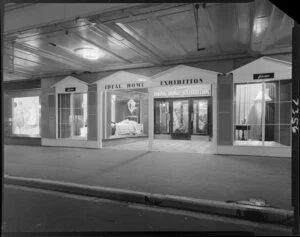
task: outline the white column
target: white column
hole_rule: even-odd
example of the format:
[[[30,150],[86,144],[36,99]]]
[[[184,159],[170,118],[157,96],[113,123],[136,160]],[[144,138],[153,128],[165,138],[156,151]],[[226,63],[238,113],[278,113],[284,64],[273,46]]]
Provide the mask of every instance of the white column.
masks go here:
[[[98,91],[97,94],[98,95],[97,102],[98,119],[98,135],[97,133],[99,148],[102,148],[103,131],[103,99],[103,91]]]
[[[154,99],[153,92],[152,88],[149,88],[148,91],[148,150],[151,151],[153,150],[153,146],[154,132]]]
[[[217,83],[213,83],[212,86],[212,107],[213,105],[212,112],[212,120],[213,124],[212,139],[212,151],[213,153],[217,153],[217,121],[218,117],[217,110]]]

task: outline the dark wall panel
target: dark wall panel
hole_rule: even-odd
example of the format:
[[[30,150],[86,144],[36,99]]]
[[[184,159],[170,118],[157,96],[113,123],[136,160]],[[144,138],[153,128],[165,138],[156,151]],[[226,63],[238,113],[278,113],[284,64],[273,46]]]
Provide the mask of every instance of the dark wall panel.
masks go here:
[[[217,131],[218,137],[217,142],[218,140],[218,145],[233,145],[233,133],[232,135],[233,127],[233,78],[232,74],[228,74],[230,75],[219,75],[218,78],[218,106],[217,104],[218,118],[217,117],[218,124]]]

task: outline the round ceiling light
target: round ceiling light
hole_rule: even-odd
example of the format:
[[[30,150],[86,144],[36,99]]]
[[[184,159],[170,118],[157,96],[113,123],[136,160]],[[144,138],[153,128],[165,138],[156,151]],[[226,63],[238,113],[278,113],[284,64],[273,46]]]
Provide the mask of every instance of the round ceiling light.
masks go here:
[[[97,50],[99,49],[93,48],[77,48],[79,49],[75,49],[75,52],[82,57],[86,59],[93,60],[97,60],[99,58],[104,56],[105,54],[104,52]]]

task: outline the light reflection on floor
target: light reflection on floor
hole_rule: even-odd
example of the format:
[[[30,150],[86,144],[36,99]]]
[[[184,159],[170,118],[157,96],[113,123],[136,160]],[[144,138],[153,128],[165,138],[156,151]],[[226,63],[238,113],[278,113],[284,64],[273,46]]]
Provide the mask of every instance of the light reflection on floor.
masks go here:
[[[274,141],[265,141],[264,143],[261,141],[245,140],[247,141],[236,141],[235,140],[234,145],[241,146],[257,146],[278,147],[290,147],[285,145],[284,145]]]
[[[156,139],[154,140],[153,149],[155,151],[176,152],[200,153],[213,153],[213,143],[211,142],[206,141],[188,140],[160,140]],[[114,149],[135,150],[148,150],[148,140],[144,140],[142,141],[135,141],[131,143],[114,145],[105,147],[105,148],[110,149]]]

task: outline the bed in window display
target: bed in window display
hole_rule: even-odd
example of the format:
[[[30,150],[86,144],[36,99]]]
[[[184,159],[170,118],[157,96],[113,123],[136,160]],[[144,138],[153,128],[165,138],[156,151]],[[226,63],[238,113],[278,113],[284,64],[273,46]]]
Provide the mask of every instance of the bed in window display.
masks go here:
[[[133,99],[134,98],[130,98],[127,103],[126,106],[127,108],[125,110],[126,112],[123,111],[123,120],[119,122],[111,122],[112,132],[112,136],[133,135],[141,135],[143,132],[143,124],[139,124],[139,103],[138,101]],[[123,110],[124,108],[125,106],[123,106]]]

